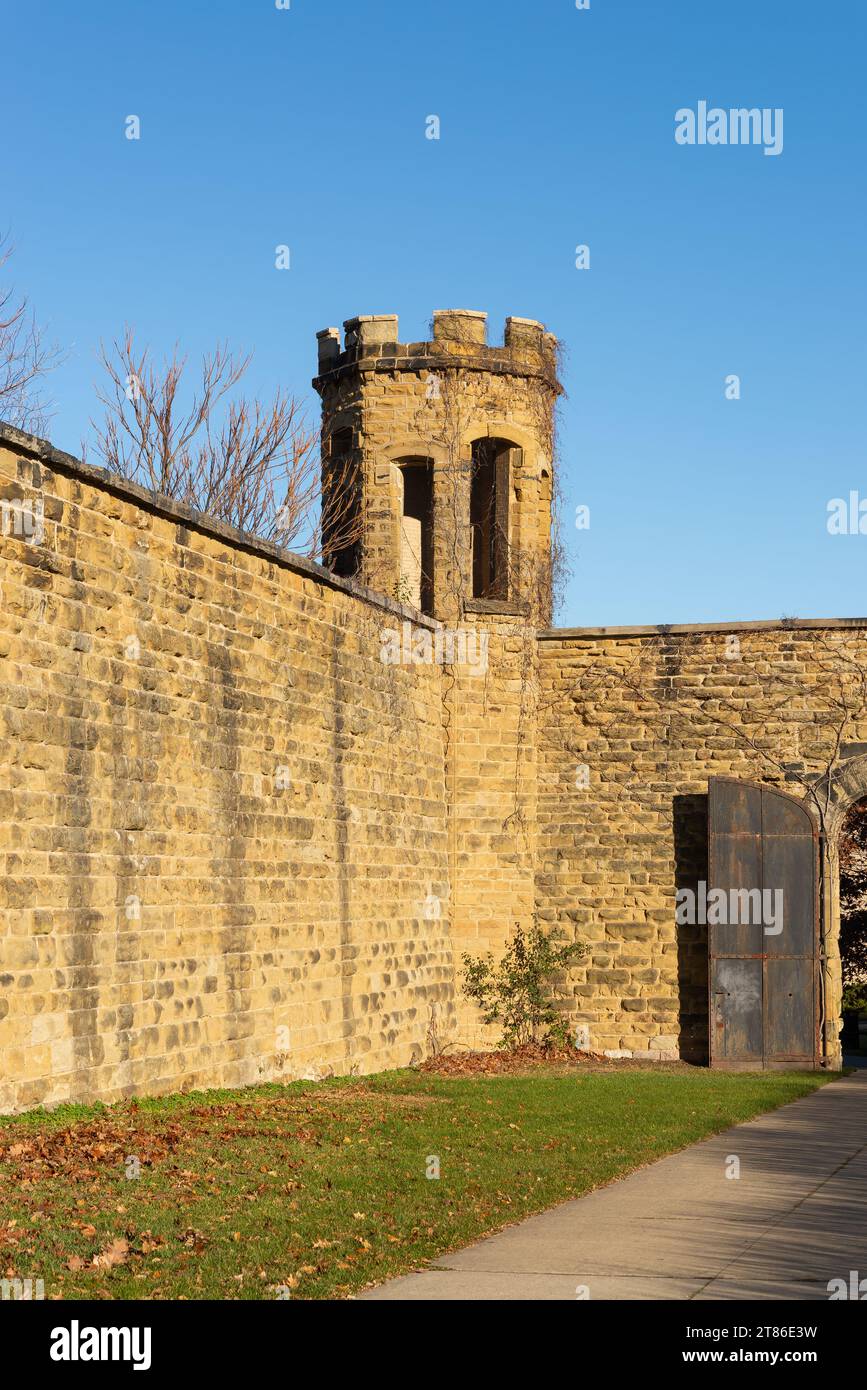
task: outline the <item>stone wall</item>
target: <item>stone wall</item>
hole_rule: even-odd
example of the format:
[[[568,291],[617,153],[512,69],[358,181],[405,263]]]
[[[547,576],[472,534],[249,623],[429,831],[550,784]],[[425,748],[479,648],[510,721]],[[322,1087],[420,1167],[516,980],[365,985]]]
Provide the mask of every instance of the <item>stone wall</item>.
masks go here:
[[[829,1055],[837,1057],[836,1026],[839,1003],[839,965],[834,921],[836,804],[820,795],[820,778],[829,772],[838,787],[851,783],[851,796],[867,794],[867,777],[847,771],[863,766],[867,735],[867,619],[640,629],[554,630],[540,635],[540,660],[537,902],[541,919],[588,943],[588,956],[570,975],[576,1023],[586,1023],[592,1048],[707,1059],[707,928],[675,923],[675,891],[707,878],[707,779],[722,775],[758,780],[804,797],[816,815],[825,815],[829,854],[825,875],[829,927],[827,997]]]
[[[383,664],[380,630],[407,617],[405,611],[319,569],[121,484],[5,427],[0,434],[0,500],[6,503],[0,546],[0,808],[3,866],[0,901],[0,1110],[75,1099],[99,1098],[403,1065],[423,1054],[432,1008],[446,1031],[453,1025],[454,972],[447,916],[427,905],[449,899],[442,667]]]
[[[536,723],[537,645],[535,629],[514,615],[496,611],[497,604],[480,602],[465,615],[465,623],[486,637],[488,657],[484,675],[464,668],[447,690],[451,820],[453,831],[453,898],[451,917],[456,962],[463,953],[500,955],[516,923],[526,930],[532,924],[535,908],[534,872],[536,849]],[[499,1034],[481,1027],[475,1007],[458,993],[456,1039],[464,1045],[494,1045]]]
[[[846,807],[867,794],[867,621],[751,623],[703,628],[538,631],[529,604],[453,596],[457,629],[85,466],[30,437],[0,426],[0,1111],[48,1103],[395,1067],[420,1059],[433,1044],[492,1042],[458,988],[460,953],[501,952],[515,923],[557,925],[590,948],[568,977],[572,1017],[594,1049],[703,1060],[707,1049],[707,929],[675,924],[675,891],[707,877],[707,779],[718,774],[758,780],[810,797],[833,762],[825,860],[827,1057],[835,1062],[840,977],[835,938],[835,833]],[[512,514],[541,547],[545,509],[544,449],[528,433],[523,456],[537,477]],[[382,659],[388,633],[466,642],[460,659]]]

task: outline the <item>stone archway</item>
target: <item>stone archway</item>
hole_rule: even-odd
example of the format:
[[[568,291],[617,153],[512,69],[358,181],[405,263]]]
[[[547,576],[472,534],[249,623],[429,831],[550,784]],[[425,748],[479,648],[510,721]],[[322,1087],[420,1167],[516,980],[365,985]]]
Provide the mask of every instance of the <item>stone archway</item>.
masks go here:
[[[840,873],[839,840],[844,821],[851,807],[867,797],[867,754],[847,759],[835,772],[827,794],[820,786],[815,794],[823,806],[822,903],[821,934],[822,962],[822,1010],[824,1055],[828,1066],[839,1070],[842,1064],[840,1033],[842,1022],[842,968],[840,952]]]

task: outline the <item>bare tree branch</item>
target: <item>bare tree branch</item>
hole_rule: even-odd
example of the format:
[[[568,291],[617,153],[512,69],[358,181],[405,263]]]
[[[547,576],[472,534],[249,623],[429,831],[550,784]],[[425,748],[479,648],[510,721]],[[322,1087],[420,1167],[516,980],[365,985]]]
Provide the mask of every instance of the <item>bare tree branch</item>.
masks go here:
[[[45,433],[50,417],[49,405],[42,393],[45,375],[60,362],[57,350],[46,343],[26,297],[19,297],[10,289],[0,289],[0,419],[18,428],[37,434]],[[5,237],[0,239],[0,270],[9,262],[12,249]]]
[[[170,357],[157,367],[147,348],[137,349],[132,330],[127,326],[122,337],[100,351],[107,382],[96,391],[104,409],[104,420],[93,424],[95,453],[107,469],[248,533],[327,561],[323,541],[322,508],[325,501],[329,515],[329,551],[353,542],[360,526],[350,460],[337,460],[328,468],[324,497],[317,433],[308,427],[300,403],[279,389],[270,402],[242,397],[228,399],[250,366],[250,356],[236,356],[222,343],[203,358],[194,389],[186,392],[187,362],[176,345]]]

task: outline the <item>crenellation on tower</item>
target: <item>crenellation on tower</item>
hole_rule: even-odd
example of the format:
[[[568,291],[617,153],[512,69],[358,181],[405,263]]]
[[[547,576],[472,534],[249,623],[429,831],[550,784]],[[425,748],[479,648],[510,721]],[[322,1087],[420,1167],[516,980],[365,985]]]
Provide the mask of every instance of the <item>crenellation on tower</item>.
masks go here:
[[[458,310],[440,310],[433,313],[433,339],[435,343],[452,342],[467,344],[471,343],[487,345],[487,313],[482,311]]]
[[[329,371],[336,363],[341,351],[340,334],[339,329],[335,327],[329,327],[317,333],[318,353],[318,367],[320,374]]]
[[[561,389],[557,381],[557,339],[539,321],[513,316],[506,318],[502,345],[487,344],[487,315],[484,311],[456,310],[436,310],[432,319],[432,338],[420,341],[400,342],[398,315],[360,315],[344,320],[342,345],[340,330],[331,326],[318,332],[318,374],[312,383],[320,393],[334,373],[343,374],[354,369],[362,373],[393,370],[423,371],[441,367],[460,366],[472,370],[540,378],[559,394]]]

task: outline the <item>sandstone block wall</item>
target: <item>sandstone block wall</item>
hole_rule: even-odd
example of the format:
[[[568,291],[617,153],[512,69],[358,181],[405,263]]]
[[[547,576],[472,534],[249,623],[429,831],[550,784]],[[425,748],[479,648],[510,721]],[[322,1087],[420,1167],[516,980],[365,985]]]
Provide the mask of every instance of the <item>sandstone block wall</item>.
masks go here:
[[[525,930],[531,925],[535,909],[536,801],[536,712],[537,646],[535,630],[514,615],[492,611],[494,605],[478,604],[479,611],[466,613],[465,623],[487,637],[488,663],[484,676],[462,668],[447,689],[446,706],[453,845],[453,881],[452,928],[456,964],[463,953],[500,955],[517,922]],[[500,1034],[482,1027],[475,1007],[458,992],[456,1040],[467,1045],[494,1045]]]
[[[831,769],[838,785],[849,784],[849,799],[867,795],[865,674],[867,670],[867,619],[730,625],[707,629],[550,631],[540,637],[537,901],[540,917],[588,943],[589,955],[571,975],[575,1022],[587,1024],[592,1048],[704,1060],[707,1056],[707,927],[675,924],[675,891],[707,878],[707,782],[720,775],[759,780],[802,796],[826,818],[827,1007],[830,1055],[835,1055],[840,976],[835,917],[835,835],[840,807],[834,797],[819,809],[810,802],[810,788]]]
[[[0,439],[0,501],[45,505],[42,541],[9,524],[0,536],[0,765],[0,1110],[81,1099],[397,1066],[423,1055],[432,1007],[447,1031],[453,1014],[454,973],[447,915],[429,911],[430,900],[447,901],[449,872],[441,667],[388,665],[380,661],[380,630],[404,615],[317,570],[150,501],[138,488],[108,486],[98,473],[7,429]]]

